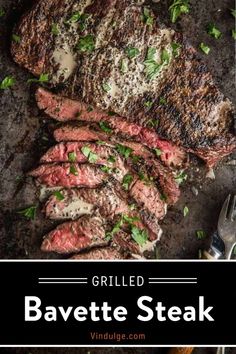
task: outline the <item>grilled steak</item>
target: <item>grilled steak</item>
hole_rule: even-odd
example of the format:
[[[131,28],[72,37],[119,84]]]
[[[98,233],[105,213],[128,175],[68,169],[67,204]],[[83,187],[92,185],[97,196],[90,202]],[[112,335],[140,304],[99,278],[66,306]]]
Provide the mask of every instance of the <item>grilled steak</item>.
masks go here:
[[[96,189],[89,189],[85,188],[75,189],[65,189],[60,191],[60,195],[62,200],[58,200],[57,195],[52,195],[48,200],[45,207],[46,216],[52,219],[75,219],[84,214],[92,214],[97,208],[100,214],[104,217],[110,219],[114,218],[115,215],[120,214],[129,214],[130,210],[129,206],[125,200],[126,196],[119,196],[123,191],[117,191],[114,186],[110,184],[106,184],[106,185]]]
[[[113,247],[104,247],[100,248],[92,249],[86,252],[80,253],[82,254],[77,254],[70,259],[77,260],[115,260],[131,258],[133,257],[126,255],[123,252],[123,254]]]
[[[169,165],[181,165],[186,158],[185,152],[180,148],[167,141],[161,139],[153,129],[143,127],[140,125],[133,122],[129,122],[124,118],[117,116],[111,116],[99,111],[89,110],[89,106],[77,101],[70,100],[51,93],[45,89],[39,88],[36,94],[36,98],[39,108],[44,110],[48,115],[57,120],[62,121],[78,120],[89,122],[104,122],[108,124],[112,130],[112,132],[120,135],[127,139],[132,139],[145,145],[151,148],[159,148],[163,152],[161,156],[162,161]],[[76,137],[76,133],[81,134],[80,128],[73,131],[72,128],[67,130]]]
[[[160,24],[151,11],[149,15],[153,18],[153,25],[145,23],[144,7],[127,0],[104,0],[102,4],[100,0],[88,1],[69,0],[66,5],[63,0],[39,0],[34,6],[22,19],[15,33],[21,37],[20,43],[12,42],[12,53],[16,62],[27,68],[34,74],[49,73],[53,85],[65,83],[64,94],[71,98],[82,99],[86,104],[94,106],[100,111],[114,111],[132,125],[148,128],[151,120],[154,125],[158,138],[166,139],[193,152],[202,158],[211,166],[223,156],[236,149],[236,141],[233,130],[233,117],[231,104],[217,88],[206,66],[192,47],[187,44],[182,35]],[[83,23],[70,21],[74,12],[84,13],[86,18]],[[57,23],[59,35],[55,36],[50,29],[53,23]],[[53,103],[48,102],[46,108],[48,112],[53,112]],[[131,56],[129,50],[136,47],[136,55]],[[61,116],[67,118],[65,105]],[[142,135],[142,143],[148,139]],[[95,118],[98,119],[99,113],[95,111]],[[121,71],[121,63],[126,70]],[[114,122],[118,120],[117,116],[113,118]],[[77,104],[83,109],[82,103]]]
[[[105,181],[107,176],[98,166],[94,166],[89,164],[80,164],[82,165],[65,163],[60,165],[56,164],[48,165],[49,164],[39,166],[38,168],[30,172],[29,175],[33,177],[36,177],[38,182],[49,187],[58,187],[56,186],[65,187],[85,187],[94,188],[100,185]]]
[[[95,131],[91,129],[87,126],[82,126],[74,128],[73,126],[64,126],[54,130],[54,137],[57,142],[68,141],[87,141],[85,142],[94,141],[101,141],[106,140],[107,136],[105,134]]]
[[[71,253],[78,252],[85,249],[97,246],[107,245],[109,241],[106,241],[104,221],[101,218],[85,216],[76,221],[67,222],[60,225],[54,230],[47,235],[46,235],[41,247],[42,251],[51,252],[64,253]]]

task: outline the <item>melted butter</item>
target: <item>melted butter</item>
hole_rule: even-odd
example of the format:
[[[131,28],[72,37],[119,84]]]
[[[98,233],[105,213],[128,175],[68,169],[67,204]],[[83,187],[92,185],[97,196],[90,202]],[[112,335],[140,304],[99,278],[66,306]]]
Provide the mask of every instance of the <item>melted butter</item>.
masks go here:
[[[93,205],[83,201],[84,200],[78,199],[76,199],[69,203],[68,206],[64,207],[63,210],[60,210],[55,207],[55,211],[54,218],[56,215],[58,219],[75,219],[80,216],[85,215],[89,215],[92,213],[93,209]]]
[[[54,78],[54,80],[59,81],[57,80],[61,78],[59,77],[63,77],[63,80],[67,80],[73,72],[76,67],[76,60],[75,55],[71,52],[70,47],[68,43],[64,42],[61,46],[57,45],[53,54],[53,59],[56,64],[60,66],[59,67]]]

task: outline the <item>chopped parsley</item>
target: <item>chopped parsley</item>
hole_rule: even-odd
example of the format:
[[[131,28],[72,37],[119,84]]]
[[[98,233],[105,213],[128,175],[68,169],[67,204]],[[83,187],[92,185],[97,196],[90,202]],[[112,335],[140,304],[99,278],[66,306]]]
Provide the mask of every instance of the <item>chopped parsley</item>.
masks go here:
[[[107,83],[103,83],[102,85],[102,89],[106,92],[108,93],[111,89],[110,85]]]
[[[139,173],[138,175],[140,180],[141,180],[142,182],[143,180],[146,185],[150,185],[153,180],[153,177],[149,177],[148,175],[143,173],[144,172],[139,172]]]
[[[152,107],[153,103],[152,101],[146,101],[144,104],[145,107],[150,108]]]
[[[161,194],[160,197],[161,200],[165,202],[167,201],[167,196],[165,194]]]
[[[236,30],[234,29],[232,29],[231,34],[234,40],[236,40]]]
[[[17,34],[12,34],[12,40],[17,43],[20,43],[21,41],[21,40],[20,36],[16,35]]]
[[[15,84],[16,80],[11,76],[6,76],[2,81],[0,84],[0,89],[2,89],[3,90],[11,87]]]
[[[129,187],[133,180],[133,179],[132,175],[128,174],[126,174],[123,179],[122,184],[122,185],[125,190],[129,190]]]
[[[106,173],[111,173],[112,172],[112,168],[109,167],[105,165],[100,167],[101,171],[102,171]]]
[[[70,173],[76,176],[78,176],[78,172],[75,166],[73,165],[71,165],[70,168]]]
[[[158,157],[161,156],[162,152],[162,150],[157,148],[155,148],[153,149],[155,153]]]
[[[207,33],[216,39],[219,39],[220,38],[222,34],[220,30],[213,24],[212,23],[208,25],[207,29]]]
[[[71,152],[69,153],[68,154],[68,160],[71,162],[76,162],[77,157],[75,152]]]
[[[173,56],[176,57],[178,57],[180,53],[180,51],[181,45],[179,43],[173,42],[171,44]]]
[[[1,6],[0,8],[0,18],[4,16],[5,15],[5,11]]]
[[[123,156],[127,159],[127,158],[131,157],[133,151],[134,150],[126,146],[119,144],[117,144],[116,147],[117,152]]]
[[[74,23],[78,23],[80,31],[84,31],[86,29],[87,25],[87,21],[90,16],[90,15],[85,13],[81,14],[80,12],[77,12],[73,13],[69,20],[68,20],[64,23],[69,24]]]
[[[202,230],[198,230],[197,232],[196,230],[196,235],[198,240],[201,240],[206,238],[206,233]]]
[[[93,107],[92,106],[88,106],[87,111],[88,112],[92,112],[93,111]]]
[[[110,116],[115,116],[117,114],[115,112],[111,111],[110,110],[107,114]]]
[[[59,35],[60,32],[57,24],[55,23],[53,23],[51,29],[51,33],[54,35]]]
[[[99,122],[99,125],[101,129],[102,130],[107,133],[111,133],[112,131],[112,130],[109,125],[108,123],[101,121],[103,122]]]
[[[41,83],[48,82],[49,80],[49,75],[45,73],[45,75],[43,72],[43,75],[42,73],[38,79],[32,78],[33,79],[29,79],[28,78],[27,83]]]
[[[183,210],[183,214],[185,218],[187,216],[189,212],[189,209],[186,205]]]
[[[110,155],[107,160],[109,163],[115,163],[116,161],[116,160],[115,156],[111,155]]]
[[[140,52],[138,48],[131,47],[127,47],[125,51],[128,57],[131,59],[135,58],[136,56],[140,54]]]
[[[77,45],[77,49],[82,52],[92,52],[95,48],[94,36],[92,35],[85,35],[87,36],[82,36],[79,41]]]
[[[129,209],[132,211],[135,210],[137,206],[135,206],[137,205],[133,203],[129,205]]]
[[[151,15],[151,11],[147,8],[145,6],[142,16],[142,20],[144,23],[145,24],[149,26],[152,26],[154,21],[154,17]]]
[[[95,163],[98,159],[98,155],[93,152],[92,152],[90,148],[86,146],[85,146],[81,148],[81,150],[85,157],[87,157],[89,162],[91,163]]]
[[[64,198],[63,194],[59,191],[55,191],[54,193],[53,191],[53,195],[57,198],[57,200],[61,201],[65,199]]]
[[[175,23],[181,14],[185,14],[189,12],[189,7],[188,0],[174,0],[170,7],[169,8],[171,20],[172,23]]]
[[[32,206],[30,207],[18,212],[20,214],[24,216],[28,219],[34,220],[36,215],[37,206]]]
[[[200,47],[201,50],[207,55],[208,55],[210,51],[210,47],[209,47],[202,42],[199,47]]]
[[[128,71],[128,67],[127,63],[125,59],[121,59],[120,69],[122,73],[126,73]]]
[[[146,230],[137,228],[139,227],[133,226],[131,228],[131,235],[134,240],[138,245],[143,246],[148,240],[148,236]]]
[[[231,15],[236,18],[236,9],[230,9]]]
[[[175,181],[179,184],[184,183],[182,182],[186,181],[187,177],[187,175],[183,170],[179,172],[175,177]]]
[[[160,97],[159,102],[160,105],[166,105],[167,103],[166,99],[164,97]]]
[[[159,123],[158,119],[150,119],[149,121],[148,119],[147,126],[151,128],[155,128],[158,127]]]
[[[148,80],[153,80],[159,73],[164,66],[168,64],[170,60],[170,56],[166,49],[163,49],[162,53],[161,54],[161,61],[159,64],[154,58],[156,51],[156,49],[154,48],[149,47],[147,53],[146,60],[145,58],[144,64],[146,68],[145,69]]]

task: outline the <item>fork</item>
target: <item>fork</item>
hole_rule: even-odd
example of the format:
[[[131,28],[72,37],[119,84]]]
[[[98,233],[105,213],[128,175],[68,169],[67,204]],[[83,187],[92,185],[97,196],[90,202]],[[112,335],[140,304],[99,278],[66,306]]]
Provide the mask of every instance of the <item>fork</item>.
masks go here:
[[[220,237],[223,241],[225,246],[225,254],[224,254],[226,259],[230,259],[231,257],[232,252],[236,243],[236,195],[232,195],[232,199],[230,194],[229,194],[224,203],[219,216],[218,225],[218,232]]]

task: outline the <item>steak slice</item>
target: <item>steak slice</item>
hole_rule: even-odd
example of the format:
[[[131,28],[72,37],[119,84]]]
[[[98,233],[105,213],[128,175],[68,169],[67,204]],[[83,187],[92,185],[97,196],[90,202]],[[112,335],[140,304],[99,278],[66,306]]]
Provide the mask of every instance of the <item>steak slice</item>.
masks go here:
[[[71,259],[74,260],[116,260],[127,259],[131,259],[133,258],[129,255],[119,252],[116,248],[112,247],[101,247],[103,248],[98,248],[89,250],[89,251],[74,255]]]
[[[143,20],[145,5],[141,6],[128,0],[104,0],[101,8],[101,0],[95,0],[91,3],[79,2],[75,0],[68,1],[66,5],[63,0],[40,0],[23,17],[15,33],[21,37],[20,43],[12,42],[12,54],[17,63],[27,68],[36,75],[47,72],[53,85],[64,83],[64,95],[72,98],[81,99],[87,104],[95,107],[100,111],[113,111],[131,123],[147,128],[151,120],[154,124],[157,136],[190,150],[205,160],[210,165],[218,161],[223,153],[229,153],[236,148],[236,141],[233,129],[234,122],[232,106],[230,102],[217,88],[212,77],[203,61],[197,55],[196,50],[187,43],[182,35],[161,24],[150,9],[149,16],[154,18],[151,26]],[[68,20],[74,12],[84,13],[89,16],[82,29],[79,21],[68,25]],[[127,50],[130,46],[139,50],[138,54],[132,59],[127,54]],[[53,23],[57,23],[59,32],[64,35],[55,36],[50,29]],[[122,61],[126,66],[125,73],[121,72],[120,67]],[[88,48],[84,46],[86,39],[90,40]],[[213,157],[212,153],[216,148],[219,153]],[[206,148],[206,154],[201,153]],[[152,103],[147,106],[147,101]]]
[[[85,249],[97,246],[103,246],[108,244],[108,241],[106,241],[105,226],[104,222],[101,218],[97,217],[93,217],[83,216],[79,220],[67,222],[60,225],[54,230],[45,236],[44,240],[41,247],[41,250],[47,252],[55,252],[63,254],[70,253],[78,252]]]
[[[52,195],[48,200],[45,206],[45,212],[47,217],[51,219],[75,219],[84,214],[93,214],[97,208],[102,217],[112,219],[118,214],[130,214],[130,209],[127,200],[127,196],[121,196],[122,191],[117,191],[117,189],[114,185],[109,183],[99,188],[93,189],[82,188],[78,189],[64,189],[60,191],[60,195],[64,198],[62,200],[58,200],[57,195]]]
[[[94,188],[100,185],[105,181],[107,177],[106,173],[102,172],[98,166],[94,166],[89,164],[73,164],[65,163],[60,165],[58,164],[50,164],[42,165],[37,168],[29,173],[30,176],[35,177],[40,184],[43,184],[49,187],[58,187],[56,186],[65,187],[83,187]]]
[[[74,141],[84,141],[88,142],[93,141],[102,141],[107,139],[107,135],[96,131],[91,129],[89,126],[80,126],[74,127],[69,125],[66,125],[54,130],[53,134],[56,141],[58,142],[69,141],[69,142]]]
[[[167,141],[161,139],[153,129],[145,128],[135,123],[129,122],[124,118],[117,116],[110,116],[105,113],[88,109],[91,107],[80,102],[61,97],[50,92],[42,88],[39,88],[36,93],[36,98],[39,108],[43,110],[51,117],[57,120],[62,121],[78,120],[89,122],[107,122],[115,134],[119,134],[125,138],[132,139],[145,145],[151,148],[158,148],[162,150],[162,154],[161,157],[162,161],[169,165],[173,164],[178,165],[182,164],[186,159],[186,155],[183,149],[180,148]],[[78,132],[79,135],[82,132]]]

